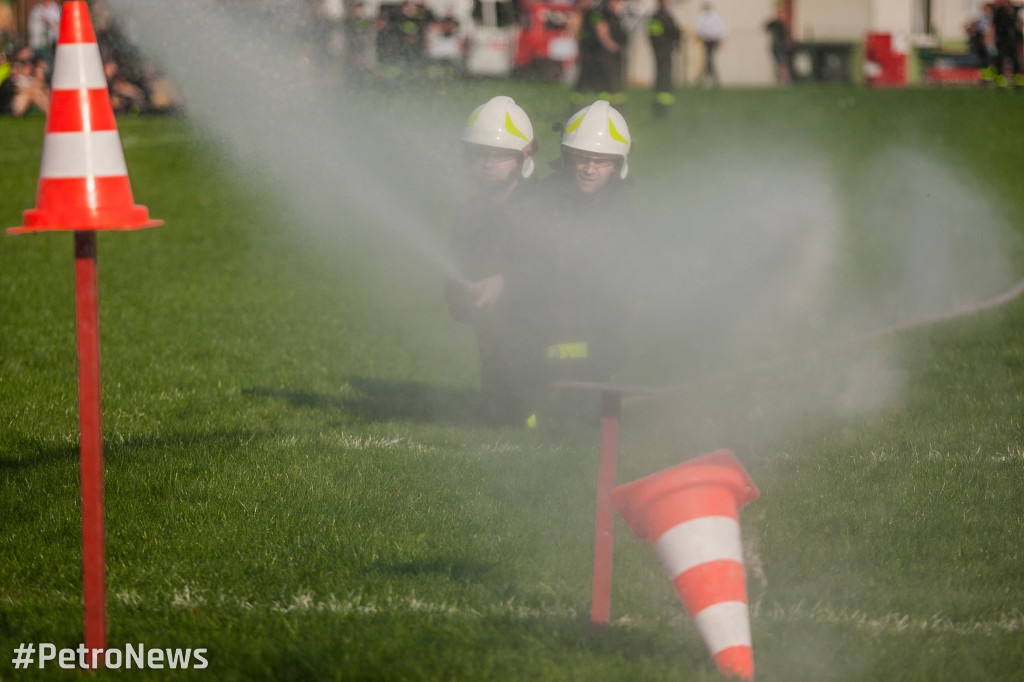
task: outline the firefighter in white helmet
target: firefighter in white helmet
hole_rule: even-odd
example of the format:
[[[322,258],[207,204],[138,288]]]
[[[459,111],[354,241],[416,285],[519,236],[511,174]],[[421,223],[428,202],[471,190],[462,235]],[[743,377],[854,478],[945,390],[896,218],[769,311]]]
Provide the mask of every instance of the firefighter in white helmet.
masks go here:
[[[465,281],[447,280],[445,294],[452,319],[472,325],[476,336],[480,359],[481,417],[494,426],[521,425],[528,418],[525,391],[522,387],[524,347],[506,309],[505,278],[515,246],[516,233],[534,172],[533,155],[536,149],[532,124],[527,114],[511,97],[497,96],[474,109],[464,125],[461,138],[474,189],[456,219],[452,230],[451,249],[454,261]]]
[[[624,333],[631,288],[637,280],[629,272],[632,231],[636,229],[635,213],[623,186],[629,172],[628,159],[632,143],[625,119],[606,100],[598,100],[572,115],[562,131],[560,168],[544,183],[536,225],[528,241],[531,256],[522,262],[532,270],[532,277],[516,277],[517,284],[525,279],[533,290],[527,297],[534,302],[529,308],[537,340],[534,347],[544,356],[546,380],[609,381],[625,357]],[[553,394],[557,401],[541,408],[549,420],[568,427],[585,427],[598,419],[599,411],[589,399],[597,394],[563,391]]]

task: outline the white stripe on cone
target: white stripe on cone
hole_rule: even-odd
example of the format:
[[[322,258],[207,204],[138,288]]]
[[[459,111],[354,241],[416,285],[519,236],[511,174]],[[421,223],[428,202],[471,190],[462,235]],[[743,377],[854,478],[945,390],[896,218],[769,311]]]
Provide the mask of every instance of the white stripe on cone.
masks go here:
[[[749,621],[748,605],[744,602],[732,601],[726,601],[712,605],[704,609],[693,617],[694,623],[701,635],[709,651],[714,655],[728,648],[738,646],[752,647],[752,639]]]
[[[117,130],[92,132],[58,133],[47,134],[44,138],[40,169],[40,178],[77,178],[127,176],[126,164],[119,136]]]
[[[709,516],[690,520],[675,526],[664,533],[655,543],[655,549],[668,575],[673,579],[689,569],[707,562],[721,560],[732,560],[743,564],[742,547],[739,524],[735,519],[721,516]]]
[[[55,59],[51,85],[51,90],[107,89],[108,85],[103,69],[98,43],[69,43],[58,45],[55,52]]]

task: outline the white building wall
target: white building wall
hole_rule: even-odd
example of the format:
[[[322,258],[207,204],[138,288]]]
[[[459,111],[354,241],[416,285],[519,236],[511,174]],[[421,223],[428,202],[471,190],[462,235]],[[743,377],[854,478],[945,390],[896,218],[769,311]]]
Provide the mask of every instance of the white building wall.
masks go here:
[[[881,31],[909,35],[925,33],[923,22],[925,0],[795,0],[795,21],[794,34],[798,39],[807,41],[850,40],[862,40],[866,31]],[[940,40],[949,41],[962,39],[967,21],[979,12],[983,0],[930,0],[932,27],[938,31]],[[719,0],[733,2],[738,0]]]
[[[868,26],[870,31],[877,31],[908,35],[912,32],[916,10],[915,5],[920,5],[920,0],[870,0],[870,18]]]
[[[861,40],[871,22],[871,0],[795,0],[795,23],[793,32],[796,40],[824,42]]]

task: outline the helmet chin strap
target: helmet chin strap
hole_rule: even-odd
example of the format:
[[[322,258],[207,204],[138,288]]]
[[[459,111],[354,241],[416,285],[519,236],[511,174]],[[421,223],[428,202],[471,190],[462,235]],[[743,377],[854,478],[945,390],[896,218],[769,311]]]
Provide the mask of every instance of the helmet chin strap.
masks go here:
[[[535,167],[534,161],[532,156],[526,156],[524,160],[521,165],[521,174],[522,178],[527,178],[531,176],[534,171]]]
[[[533,139],[522,149],[523,161],[521,165],[521,177],[525,179],[530,177],[533,173],[535,169],[535,164],[532,156],[536,153],[538,146],[536,139]]]

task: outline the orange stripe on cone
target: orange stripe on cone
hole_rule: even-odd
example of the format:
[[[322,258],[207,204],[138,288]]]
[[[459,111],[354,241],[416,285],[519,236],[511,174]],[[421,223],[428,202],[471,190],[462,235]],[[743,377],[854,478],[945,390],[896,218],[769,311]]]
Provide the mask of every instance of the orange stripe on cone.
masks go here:
[[[754,667],[746,587],[738,520],[738,509],[758,497],[759,491],[731,452],[721,450],[614,489],[611,494],[613,503],[638,538],[648,540],[656,549],[683,604],[722,673],[746,680],[754,680]]]
[[[110,103],[108,90],[103,89],[88,89],[84,90],[56,90],[52,92],[50,102],[51,112],[46,121],[46,133],[55,133],[112,130],[117,130],[116,120]]]
[[[79,230],[85,231],[141,229],[161,225],[162,221],[150,219],[147,207],[134,204],[115,119],[103,74],[100,55],[87,4],[80,0],[63,2],[60,28],[54,66],[54,82],[46,128],[37,194],[36,207],[23,212],[23,226],[8,229],[9,233]]]
[[[673,581],[676,591],[688,613],[695,614],[716,603],[724,601],[747,601],[744,566],[738,562],[727,560],[708,562],[695,567],[677,576]]]

